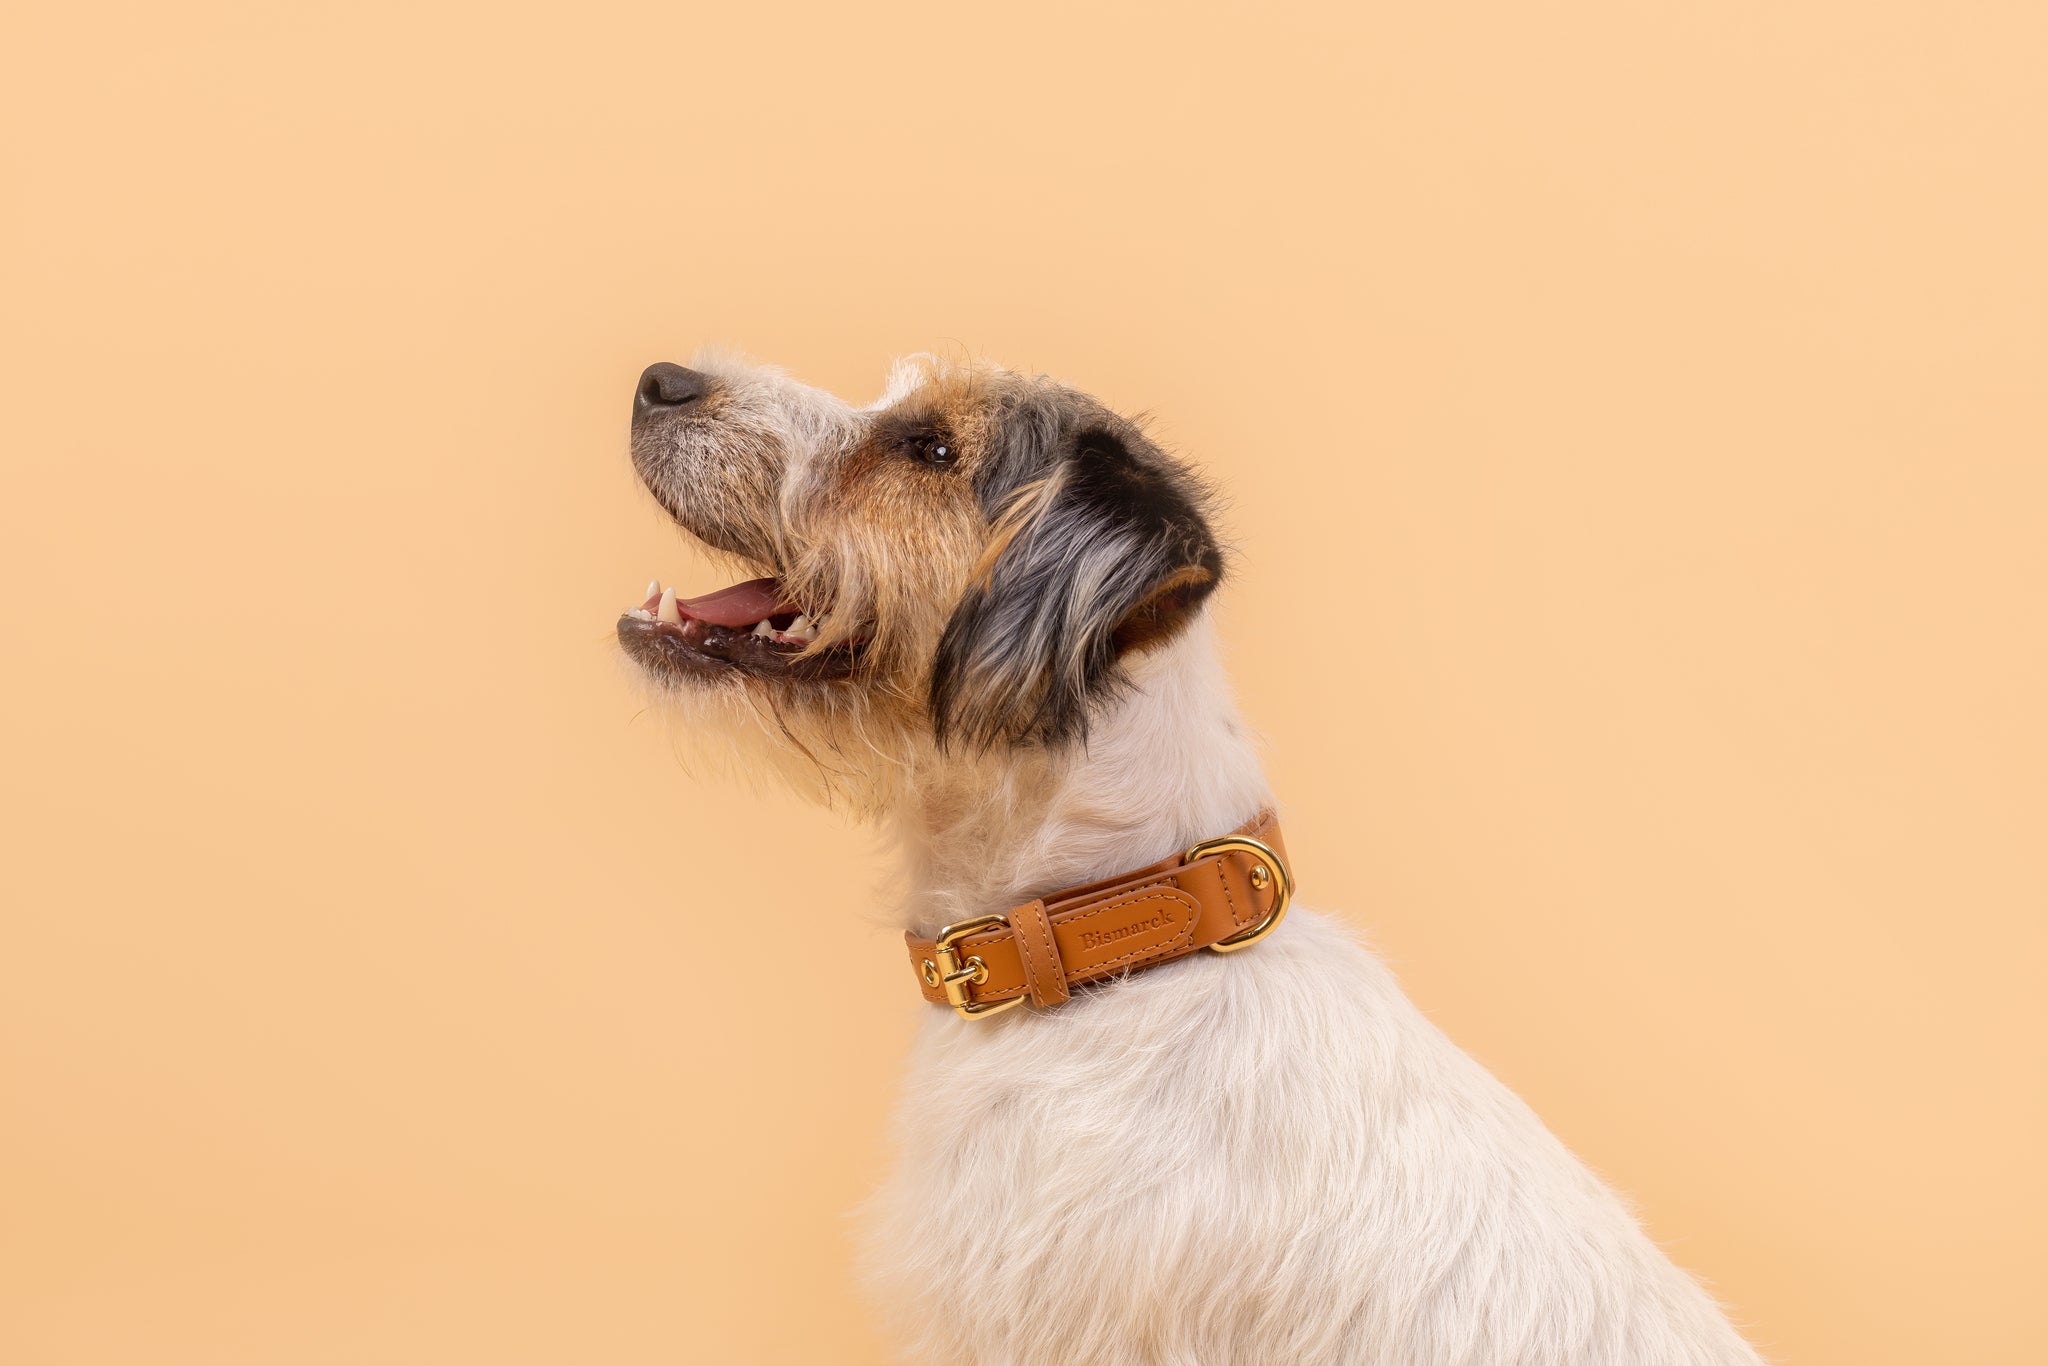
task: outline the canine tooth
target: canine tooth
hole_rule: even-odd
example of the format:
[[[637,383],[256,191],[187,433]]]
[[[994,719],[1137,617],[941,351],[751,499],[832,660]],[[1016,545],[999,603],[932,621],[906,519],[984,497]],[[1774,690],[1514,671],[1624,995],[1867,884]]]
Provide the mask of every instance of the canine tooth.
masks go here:
[[[658,579],[650,580],[642,599],[655,596],[662,592],[662,586]]]
[[[673,624],[680,624],[681,618],[676,602],[676,595],[673,588],[662,589],[657,615],[659,620]]]

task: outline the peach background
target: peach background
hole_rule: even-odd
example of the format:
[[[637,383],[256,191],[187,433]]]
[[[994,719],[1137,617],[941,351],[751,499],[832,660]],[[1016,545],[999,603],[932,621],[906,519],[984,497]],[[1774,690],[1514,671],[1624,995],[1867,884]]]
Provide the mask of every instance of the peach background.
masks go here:
[[[870,895],[886,873],[860,833],[782,799],[692,783],[615,664],[610,621],[647,578],[710,582],[630,479],[621,445],[636,370],[721,338],[865,398],[893,353],[946,344],[1057,372],[1160,425],[1231,488],[1242,564],[1223,617],[1248,713],[1265,732],[1307,893],[1374,937],[1425,1008],[1641,1205],[1649,1224],[1788,1363],[2041,1363],[2048,1141],[2048,732],[2042,598],[2048,583],[2048,25],[2039,6],[1916,3],[1243,7],[690,7],[596,4],[96,7],[17,16],[5,75],[4,946],[0,946],[0,1358],[10,1363],[879,1362],[849,1281],[845,1216],[885,1161],[885,1110],[916,1005]],[[778,992],[774,925],[821,925],[855,990],[808,1002]]]

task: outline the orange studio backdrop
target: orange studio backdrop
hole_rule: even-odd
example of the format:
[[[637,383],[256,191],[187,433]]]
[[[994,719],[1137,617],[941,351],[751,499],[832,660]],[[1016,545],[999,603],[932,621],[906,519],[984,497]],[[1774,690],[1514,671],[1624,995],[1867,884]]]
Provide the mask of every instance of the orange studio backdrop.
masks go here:
[[[4,48],[0,403],[0,1359],[11,1366],[882,1362],[852,1281],[848,1214],[882,1171],[900,1050],[918,1015],[876,893],[889,871],[863,833],[783,796],[693,780],[615,657],[611,622],[647,580],[716,585],[629,474],[624,429],[638,369],[721,340],[865,399],[895,354],[938,346],[1057,373],[1156,427],[1226,487],[1239,567],[1219,611],[1245,709],[1264,733],[1305,895],[1371,937],[1427,1012],[1534,1105],[1777,1360],[1809,1366],[2037,1366],[2048,1358],[2048,848],[2048,9],[1976,3],[1113,5],[124,5],[19,10]],[[846,991],[795,1004],[743,969],[766,927],[794,917],[841,958]]]

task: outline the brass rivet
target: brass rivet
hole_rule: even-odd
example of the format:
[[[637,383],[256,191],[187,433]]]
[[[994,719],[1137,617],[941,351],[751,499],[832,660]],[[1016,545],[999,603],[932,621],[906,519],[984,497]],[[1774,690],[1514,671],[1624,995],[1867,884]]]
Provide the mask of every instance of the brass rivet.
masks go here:
[[[941,986],[941,978],[936,964],[930,958],[921,961],[921,974],[926,984],[935,988]]]
[[[973,970],[973,975],[971,979],[976,985],[984,985],[988,979],[988,969],[984,961],[978,956],[972,956],[967,961],[966,966]]]
[[[1251,884],[1255,890],[1262,890],[1268,886],[1271,880],[1271,874],[1265,863],[1255,864],[1251,872],[1250,877]]]

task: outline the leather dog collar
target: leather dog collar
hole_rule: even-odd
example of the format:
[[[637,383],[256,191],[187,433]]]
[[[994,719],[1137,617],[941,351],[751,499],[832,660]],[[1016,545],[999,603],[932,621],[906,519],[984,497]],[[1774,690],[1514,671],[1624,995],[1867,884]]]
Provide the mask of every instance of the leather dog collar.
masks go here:
[[[951,1005],[962,1017],[979,1018],[1029,1001],[1046,1008],[1067,1001],[1073,986],[1183,957],[1206,948],[1219,953],[1245,949],[1279,925],[1292,895],[1293,883],[1275,813],[1265,812],[1232,834],[1199,843],[1180,855],[1129,873],[1066,890],[1017,906],[1004,915],[985,916],[945,927],[935,940],[905,934],[910,958],[927,1001]]]

